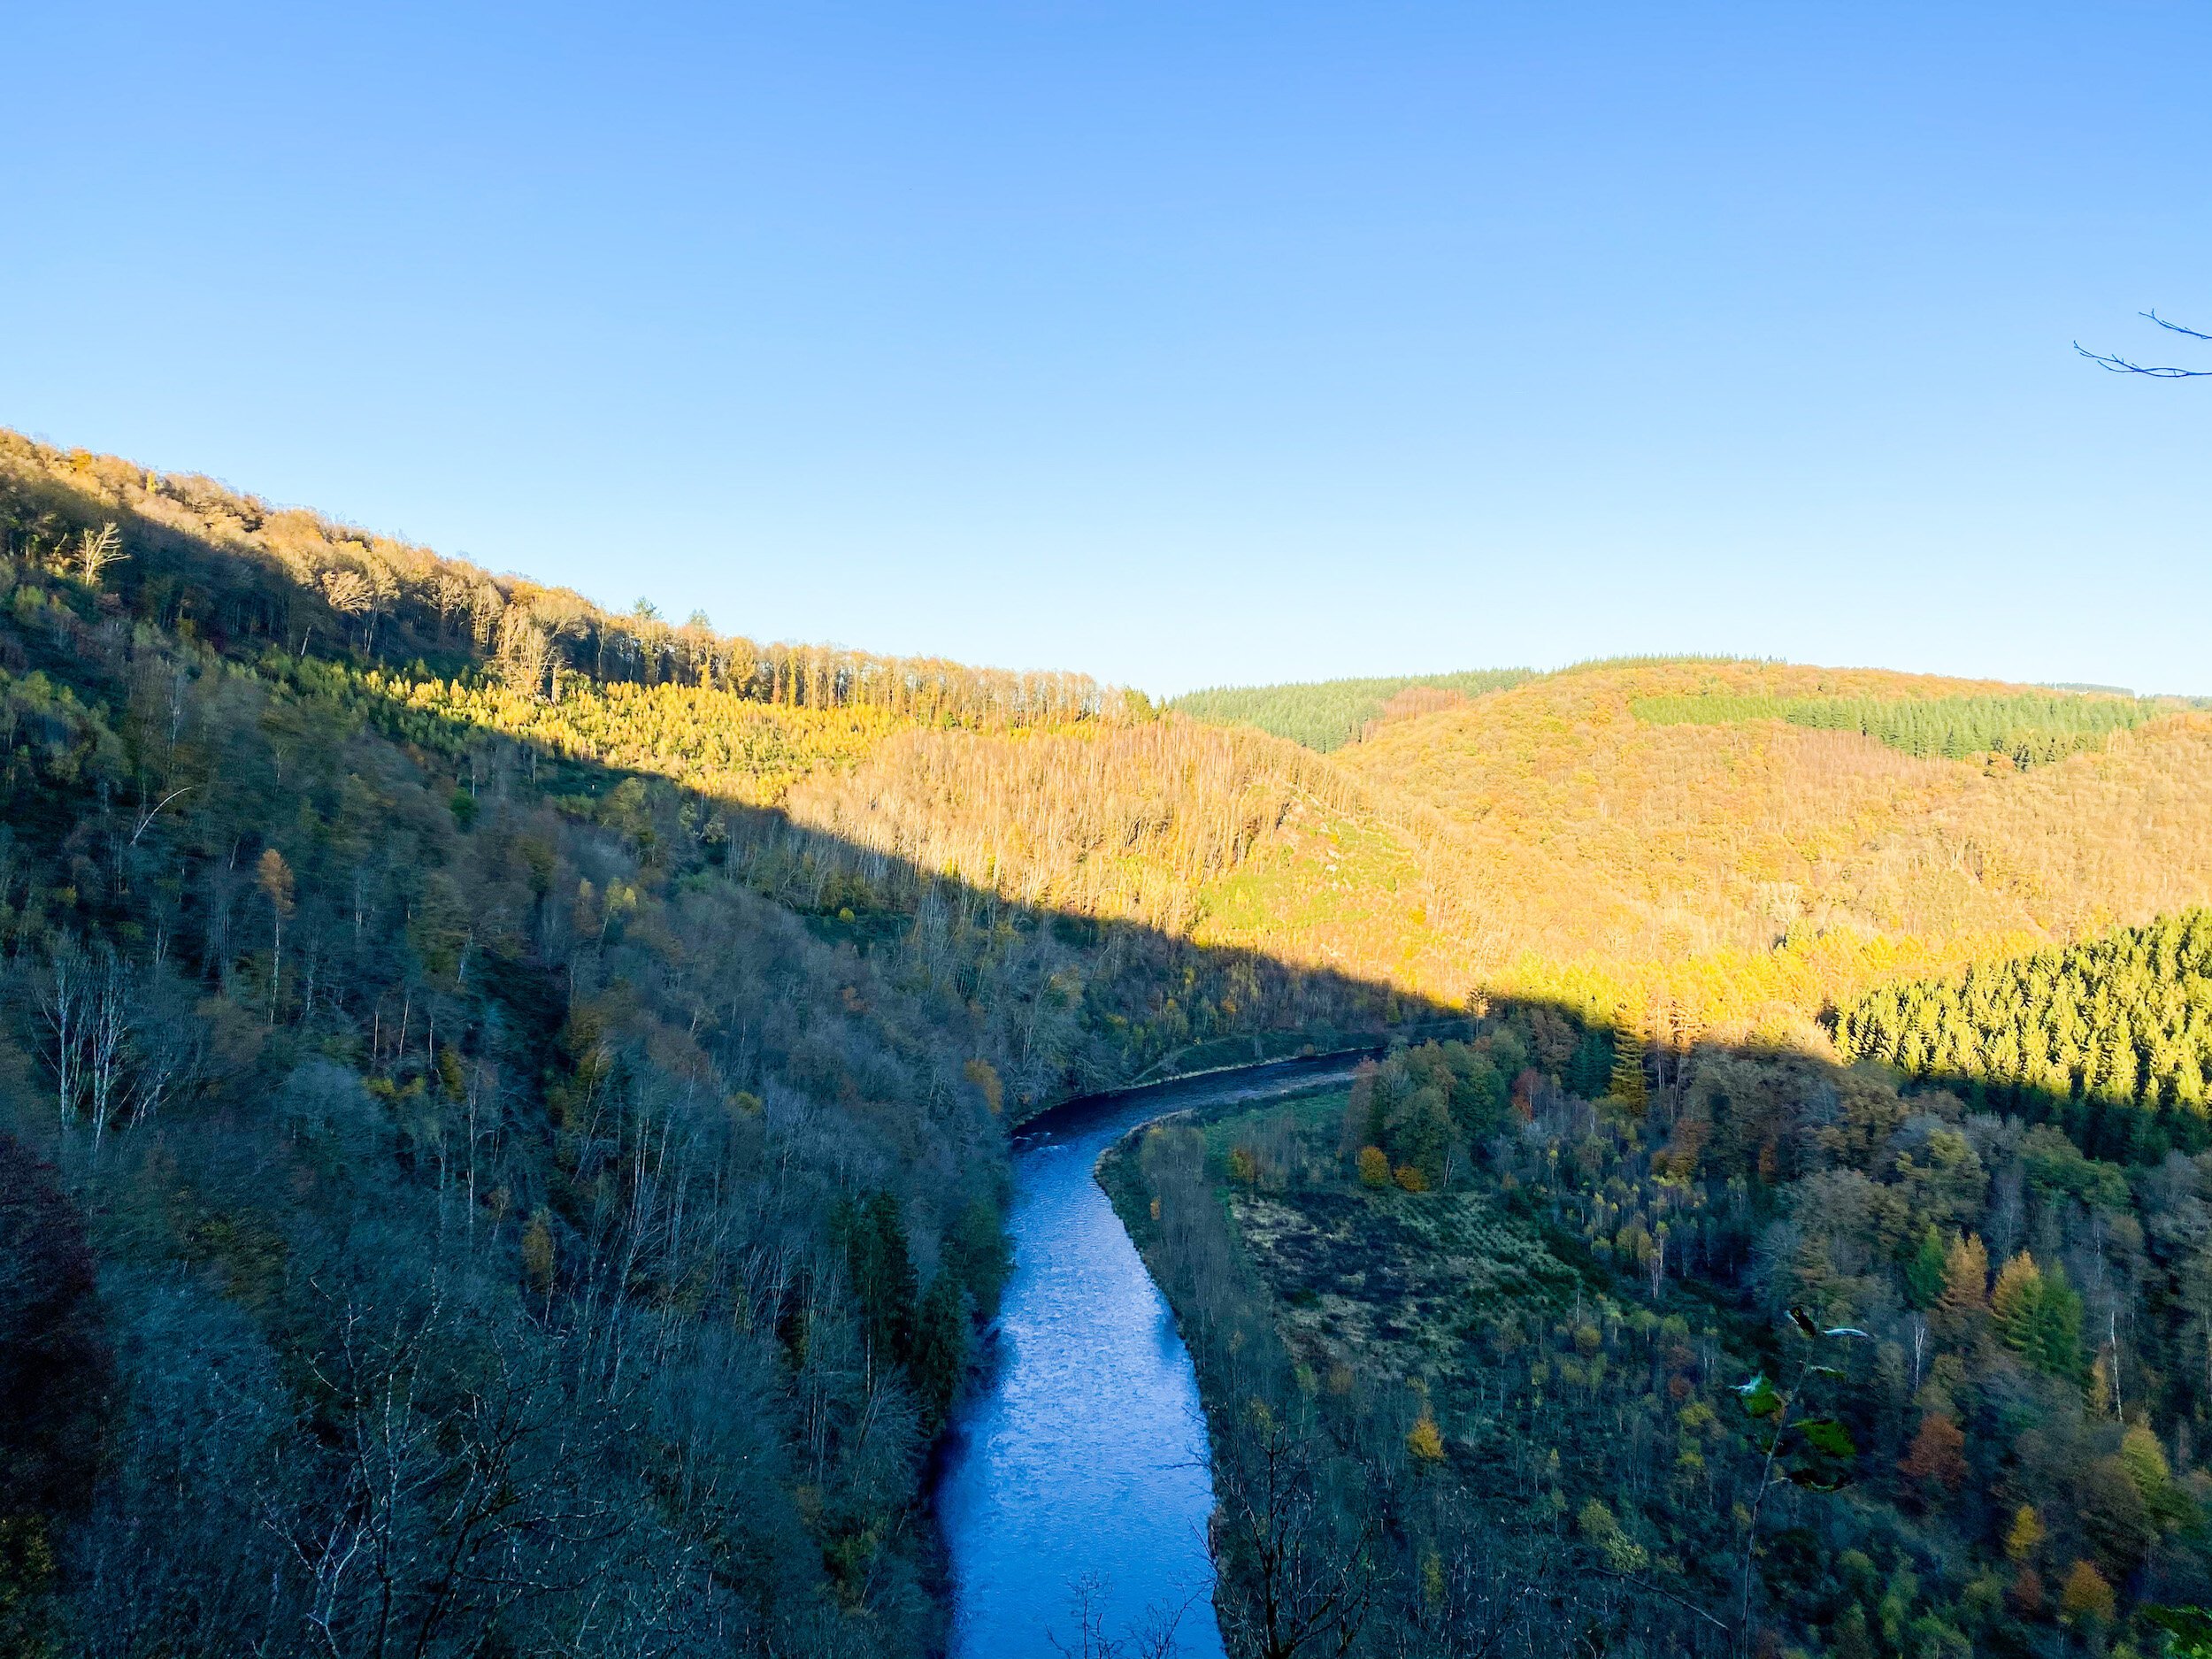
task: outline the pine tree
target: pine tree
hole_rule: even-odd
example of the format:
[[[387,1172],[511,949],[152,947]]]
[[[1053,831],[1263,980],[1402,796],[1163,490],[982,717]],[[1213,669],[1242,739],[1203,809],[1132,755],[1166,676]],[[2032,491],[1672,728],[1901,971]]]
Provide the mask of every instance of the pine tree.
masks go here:
[[[2081,1322],[2084,1310],[2080,1296],[2072,1291],[2062,1264],[2055,1263],[2041,1276],[2029,1314],[2030,1343],[2026,1352],[2032,1363],[2051,1376],[2078,1380],[2082,1369]]]
[[[955,1273],[941,1270],[922,1301],[916,1320],[910,1376],[922,1405],[926,1425],[932,1430],[942,1425],[949,1415],[966,1369],[970,1322],[968,1299]]]
[[[1924,1311],[1933,1307],[1941,1297],[1947,1282],[1947,1252],[1938,1230],[1932,1225],[1924,1228],[1918,1245],[1904,1264],[1909,1297],[1913,1306]]]

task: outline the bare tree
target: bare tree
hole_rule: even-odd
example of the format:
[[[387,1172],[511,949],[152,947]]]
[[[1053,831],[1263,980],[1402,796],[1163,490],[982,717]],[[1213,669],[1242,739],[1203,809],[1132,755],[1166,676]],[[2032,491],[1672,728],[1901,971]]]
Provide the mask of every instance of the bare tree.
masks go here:
[[[96,587],[104,570],[111,565],[127,559],[128,555],[124,552],[118,526],[110,520],[96,533],[88,528],[81,533],[77,558],[81,577],[87,585]]]
[[[49,1039],[44,1056],[55,1078],[60,1122],[65,1130],[78,1121],[84,1094],[89,1031],[94,1023],[93,1010],[95,972],[75,946],[65,943],[52,953],[46,975],[38,993],[38,1008]]]
[[[1292,1659],[1302,1654],[1342,1655],[1352,1650],[1379,1591],[1371,1516],[1348,1525],[1322,1486],[1314,1437],[1304,1425],[1293,1425],[1265,1402],[1255,1399],[1224,1448],[1215,1470],[1218,1504],[1208,1541],[1226,1593],[1218,1604],[1225,1629],[1247,1650],[1271,1659]]]
[[[2075,349],[2079,354],[2110,372],[2138,374],[2154,378],[2172,379],[2212,377],[2212,369],[2195,369],[2172,365],[2147,365],[2115,354],[2101,354],[2091,351],[2075,341]],[[2202,342],[2212,342],[2212,335],[2159,317],[2154,310],[2139,314],[2162,328],[2188,338]]]

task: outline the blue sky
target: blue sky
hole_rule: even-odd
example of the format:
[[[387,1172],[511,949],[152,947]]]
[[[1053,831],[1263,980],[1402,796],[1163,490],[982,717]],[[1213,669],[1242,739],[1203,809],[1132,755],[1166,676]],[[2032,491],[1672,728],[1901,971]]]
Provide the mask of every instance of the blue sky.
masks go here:
[[[624,604],[641,594],[735,632],[1091,672],[1148,687],[1568,660],[1624,651],[1694,649],[2212,693],[2212,386],[2101,374],[2069,342],[2177,357],[2135,312],[2151,305],[2212,330],[2212,7],[2175,5],[1210,5],[27,7],[11,18],[1,129],[0,422],[323,510]]]

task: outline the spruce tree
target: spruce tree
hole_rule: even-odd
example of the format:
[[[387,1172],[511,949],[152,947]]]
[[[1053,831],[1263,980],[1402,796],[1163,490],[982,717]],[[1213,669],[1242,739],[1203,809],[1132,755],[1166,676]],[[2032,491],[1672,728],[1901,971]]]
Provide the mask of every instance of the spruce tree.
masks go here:
[[[1916,1308],[1925,1310],[1936,1305],[1946,1286],[1947,1254],[1938,1230],[1932,1225],[1924,1228],[1918,1245],[1906,1261],[1905,1274],[1909,1298]]]

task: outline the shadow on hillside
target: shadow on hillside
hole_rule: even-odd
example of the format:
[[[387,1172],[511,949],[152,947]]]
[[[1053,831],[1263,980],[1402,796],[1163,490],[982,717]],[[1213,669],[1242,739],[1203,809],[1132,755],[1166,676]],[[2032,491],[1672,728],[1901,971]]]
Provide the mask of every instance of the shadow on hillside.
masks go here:
[[[990,1001],[994,1018],[1025,1032],[1009,1045],[1028,1063],[1008,1084],[1012,1117],[1071,1095],[1203,1069],[1466,1033],[1464,1013],[1333,969],[1283,963],[1257,951],[1199,946],[1153,926],[1024,902],[796,822],[781,810],[703,795],[660,775],[578,759],[512,734],[401,703],[359,674],[331,675],[329,665],[453,677],[493,667],[491,653],[458,626],[403,594],[372,617],[343,611],[264,551],[219,545],[49,479],[35,491],[15,487],[14,527],[37,523],[49,547],[114,520],[128,557],[110,568],[98,592],[78,586],[72,596],[82,620],[111,631],[119,661],[134,626],[158,628],[303,696],[337,695],[409,754],[428,780],[481,803],[547,804],[622,838],[647,873],[670,880],[733,879],[797,914],[825,945],[869,956],[929,955],[972,1004]],[[91,701],[113,694],[113,667],[59,649],[44,649],[27,627],[12,669],[38,669]]]
[[[869,956],[948,939],[945,966],[972,1001],[993,995],[1011,1001],[998,1012],[1043,1036],[1013,1103],[1018,1116],[1071,1096],[1197,1071],[1335,1050],[1470,1035],[1478,1023],[1463,1010],[1331,968],[1287,963],[1258,951],[1200,944],[1150,926],[1024,902],[797,822],[780,810],[703,795],[659,775],[576,759],[506,733],[408,706],[355,677],[346,686],[369,721],[404,747],[423,772],[472,795],[548,803],[622,837],[646,869],[671,879],[718,877],[737,881],[799,915],[825,944]],[[222,545],[49,477],[0,484],[12,541],[35,530],[50,547],[114,520],[128,557],[111,567],[102,592],[79,591],[80,614],[119,630],[150,625],[303,692],[326,691],[310,666],[330,664],[452,677],[493,666],[467,623],[412,594],[372,596],[369,610],[341,609],[265,549]],[[2142,1164],[2212,1144],[2212,1131],[2199,1114],[1939,1072],[1907,1079],[1908,1087],[1957,1098],[1966,1110],[2056,1124],[2091,1156]],[[1525,1002],[1494,1009],[1533,1033],[1536,1082],[1579,1099],[1602,1094],[1617,1035],[1562,1005]],[[1807,1071],[1808,1112],[1849,1076],[1824,1058],[1785,1051],[1752,1058]],[[60,653],[2,667],[36,667],[90,696],[100,694],[99,665]],[[1679,1079],[1699,1070],[1694,1056],[1655,1055],[1649,1062],[1662,1109],[1679,1110]],[[1057,971],[1081,964],[1082,989],[1070,991]]]

